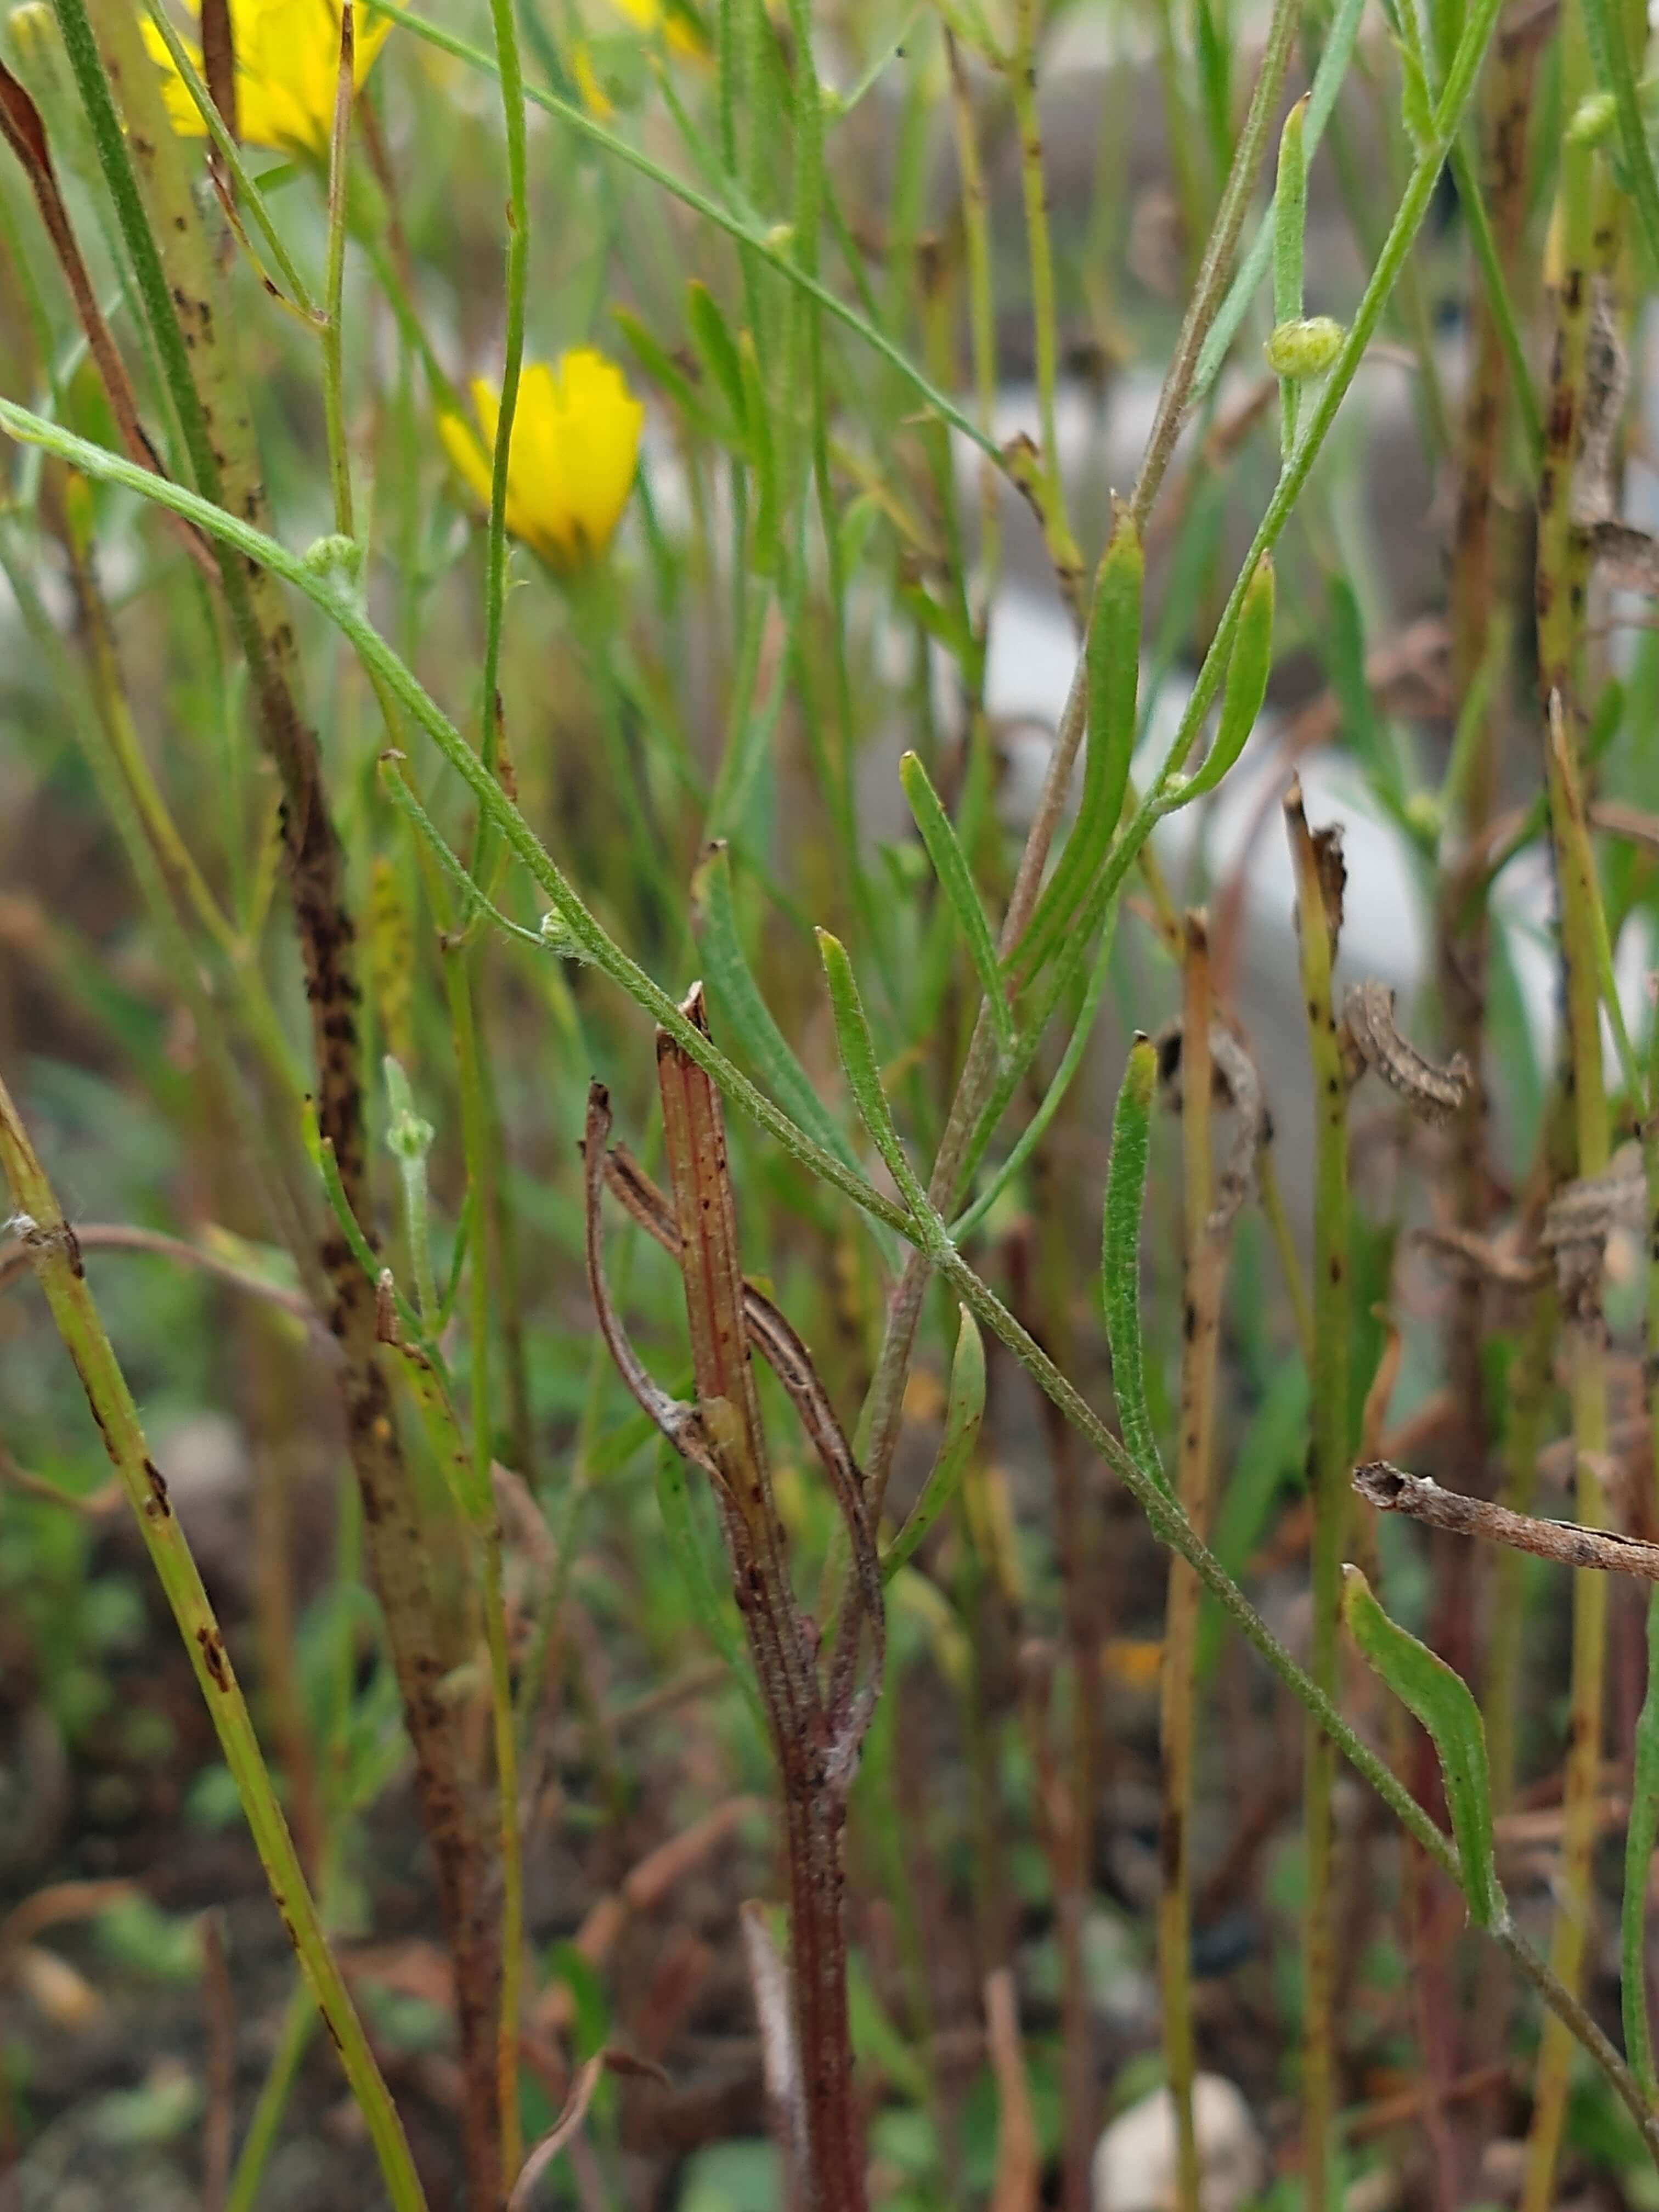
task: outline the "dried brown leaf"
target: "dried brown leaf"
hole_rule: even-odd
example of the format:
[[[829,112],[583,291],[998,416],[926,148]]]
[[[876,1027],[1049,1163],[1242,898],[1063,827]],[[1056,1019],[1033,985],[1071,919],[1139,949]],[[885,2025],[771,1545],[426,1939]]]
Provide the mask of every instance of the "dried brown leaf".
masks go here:
[[[1369,980],[1351,988],[1345,1004],[1344,1024],[1347,1039],[1363,1065],[1384,1080],[1404,1099],[1420,1120],[1442,1121],[1462,1109],[1471,1094],[1474,1078],[1467,1060],[1459,1053],[1443,1066],[1431,1060],[1401,1034],[1395,1019],[1395,990],[1378,981]]]

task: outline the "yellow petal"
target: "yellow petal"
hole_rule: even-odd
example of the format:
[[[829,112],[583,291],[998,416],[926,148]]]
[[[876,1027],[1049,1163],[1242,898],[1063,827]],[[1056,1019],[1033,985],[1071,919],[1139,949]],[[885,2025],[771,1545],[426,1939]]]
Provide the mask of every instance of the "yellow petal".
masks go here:
[[[325,154],[331,130],[338,67],[342,13],[339,0],[231,0],[232,32],[237,65],[238,125],[241,137],[250,144],[319,158]],[[163,93],[171,121],[181,136],[204,136],[202,120],[152,23],[140,25],[149,49],[163,71]],[[354,55],[354,82],[361,87],[392,27],[388,18],[362,20],[357,28]],[[199,70],[200,56],[192,49],[191,58]]]
[[[594,72],[587,44],[584,40],[575,47],[572,58],[572,73],[583,106],[598,121],[608,120],[614,113],[614,106],[604,92]]]
[[[489,455],[473,429],[459,415],[444,410],[438,415],[437,428],[441,441],[453,465],[470,487],[487,506],[492,491]]]
[[[177,135],[196,137],[206,137],[205,126],[199,112],[155,24],[146,16],[139,25],[146,48],[157,64],[162,79],[162,96],[171,125]],[[203,64],[200,51],[185,40],[185,48],[198,73],[201,73]]]
[[[643,412],[616,366],[592,348],[567,352],[556,365],[532,362],[522,370],[509,457],[506,520],[507,530],[558,569],[568,569],[600,554],[608,544],[633,485]],[[439,433],[458,471],[486,505],[490,495],[493,449],[499,417],[499,395],[493,387],[478,380],[470,387],[479,433],[451,414],[439,416]]]
[[[618,368],[592,348],[582,348],[564,355],[558,366],[560,493],[564,512],[558,520],[557,534],[573,560],[596,556],[607,546],[634,483],[644,409],[631,395]]]
[[[706,58],[707,47],[693,22],[678,12],[664,7],[663,0],[610,0],[611,6],[642,32],[651,35],[661,28],[671,50],[686,58]]]

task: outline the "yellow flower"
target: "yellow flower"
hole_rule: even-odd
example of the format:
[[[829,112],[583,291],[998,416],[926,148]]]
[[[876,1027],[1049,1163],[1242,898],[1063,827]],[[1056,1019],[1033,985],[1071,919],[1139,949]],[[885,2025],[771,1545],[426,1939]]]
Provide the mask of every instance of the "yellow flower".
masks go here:
[[[231,27],[236,61],[239,136],[250,144],[301,155],[322,156],[331,137],[338,72],[342,11],[340,0],[230,0]],[[206,136],[199,112],[154,24],[146,18],[141,26],[148,47],[164,74],[163,93],[173,126],[181,136]],[[356,17],[354,62],[355,82],[360,88],[392,27],[389,19],[367,15],[366,11]],[[191,48],[191,60],[201,70],[200,52]],[[185,0],[193,13],[199,12],[199,0]]]
[[[642,32],[653,34],[661,27],[670,50],[684,56],[701,58],[707,55],[707,43],[694,19],[678,9],[665,4],[665,0],[610,0],[610,4]]]
[[[509,454],[506,520],[507,530],[561,572],[568,572],[604,552],[633,486],[643,412],[616,366],[595,349],[584,347],[566,352],[554,364],[532,363],[522,371]],[[439,415],[439,433],[459,471],[483,501],[489,500],[500,394],[481,380],[470,386],[478,428],[451,411]]]
[[[610,120],[615,112],[614,104],[604,90],[594,69],[590,46],[586,40],[576,46],[572,58],[572,73],[582,105],[592,117],[602,122]]]

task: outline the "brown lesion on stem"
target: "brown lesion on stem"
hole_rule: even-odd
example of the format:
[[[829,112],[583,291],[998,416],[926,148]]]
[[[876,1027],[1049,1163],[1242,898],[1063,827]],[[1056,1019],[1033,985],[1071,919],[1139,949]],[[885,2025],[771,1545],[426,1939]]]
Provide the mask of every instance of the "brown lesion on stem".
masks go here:
[[[802,1341],[775,1307],[743,1278],[723,1121],[714,1085],[670,1036],[659,1031],[657,1056],[671,1192],[659,1192],[624,1151],[607,1152],[611,1112],[604,1086],[591,1086],[583,1147],[590,1291],[606,1348],[635,1397],[676,1450],[710,1477],[721,1512],[735,1594],[770,1726],[782,1797],[788,1869],[793,2031],[800,2072],[800,2200],[815,2212],[861,2212],[865,2199],[863,2147],[853,2087],[842,1907],[845,1805],[878,1684],[884,1649],[879,1571],[864,1483]],[[829,1473],[848,1530],[855,1570],[825,1680],[820,1674],[819,1629],[801,1610],[790,1578],[786,1528],[777,1504],[750,1353],[757,1346],[788,1392]],[[611,1301],[603,1268],[600,1208],[607,1184],[635,1220],[677,1258],[683,1279],[697,1400],[689,1406],[663,1393],[636,1356]],[[700,986],[684,1001],[687,1019],[706,1029]],[[872,1656],[861,1685],[857,1681],[866,1637]]]

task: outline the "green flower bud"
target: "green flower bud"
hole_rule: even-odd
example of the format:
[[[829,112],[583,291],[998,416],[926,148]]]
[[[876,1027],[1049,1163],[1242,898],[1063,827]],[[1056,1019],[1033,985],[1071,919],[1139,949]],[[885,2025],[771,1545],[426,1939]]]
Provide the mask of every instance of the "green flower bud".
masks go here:
[[[1567,143],[1581,147],[1599,144],[1611,136],[1616,121],[1616,106],[1613,95],[1609,92],[1598,92],[1587,96],[1580,104],[1572,116],[1565,134]]]
[[[585,962],[586,955],[576,938],[556,912],[549,909],[542,917],[538,933],[545,946],[556,958]]]
[[[1332,366],[1347,334],[1343,325],[1334,319],[1320,316],[1280,323],[1273,331],[1263,348],[1269,366],[1279,377],[1299,382],[1323,374]]]
[[[331,533],[315,539],[301,556],[303,567],[324,580],[336,594],[354,600],[359,596],[363,558],[363,548],[356,539],[339,533]]]

